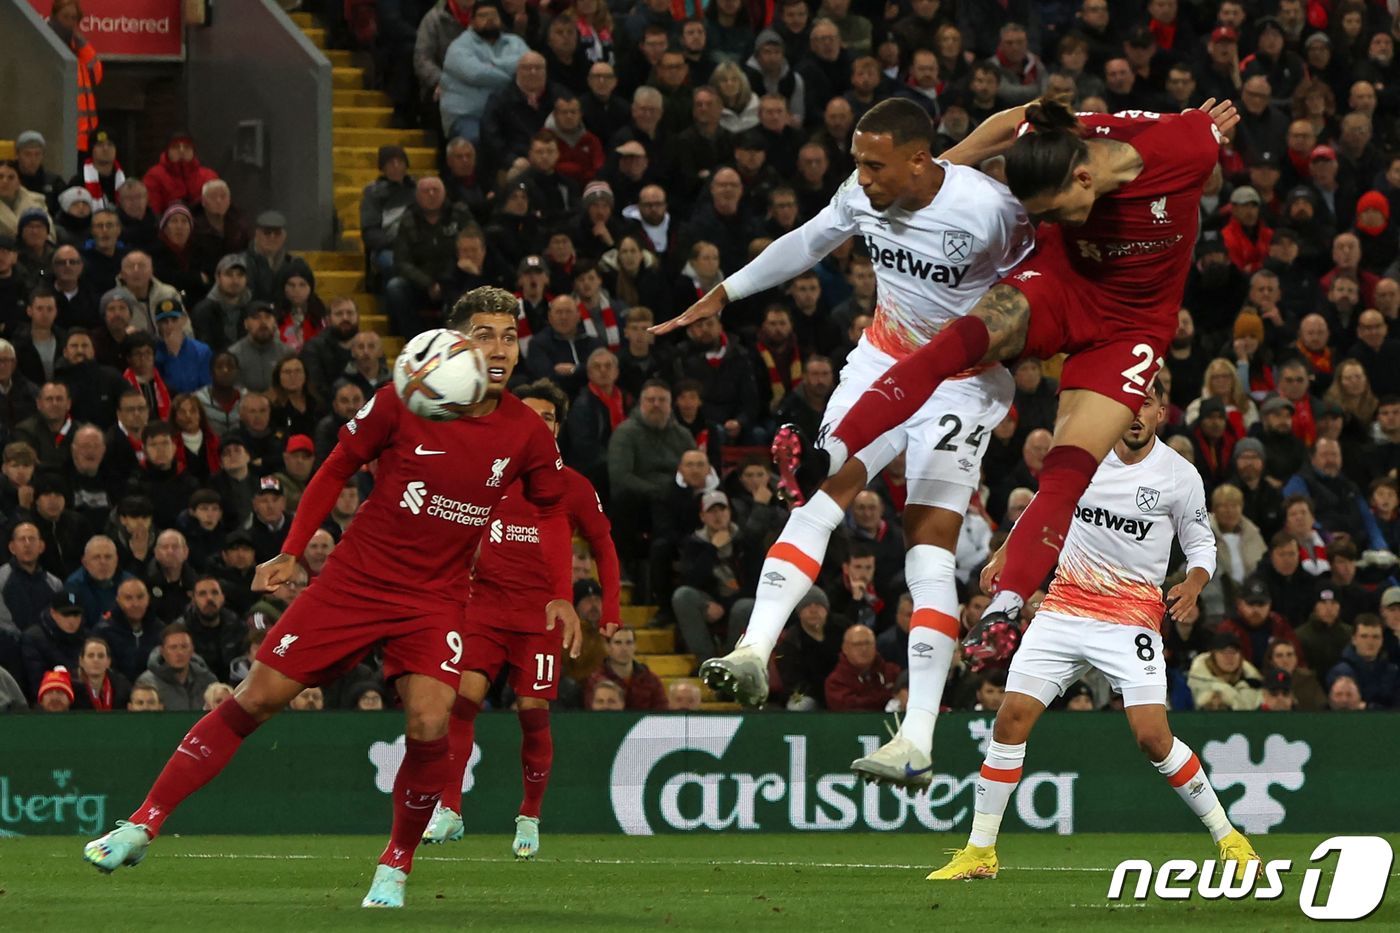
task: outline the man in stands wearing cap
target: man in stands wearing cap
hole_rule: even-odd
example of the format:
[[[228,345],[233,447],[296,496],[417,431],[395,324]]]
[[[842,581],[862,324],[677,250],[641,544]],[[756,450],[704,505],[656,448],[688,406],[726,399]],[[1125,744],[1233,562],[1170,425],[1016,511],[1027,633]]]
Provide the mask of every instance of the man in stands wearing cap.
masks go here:
[[[1194,462],[1207,490],[1212,490],[1228,477],[1232,463],[1231,456],[1236,439],[1230,428],[1224,403],[1219,397],[1208,397],[1201,402],[1196,423],[1192,426],[1191,439],[1195,451]]]
[[[69,182],[69,186],[82,186],[88,190],[95,205],[116,209],[118,192],[127,179],[117,158],[117,151],[114,139],[106,129],[100,127],[92,134],[88,156],[82,163],[77,174]]]
[[[758,215],[768,214],[771,200],[775,191],[784,185],[782,176],[770,165],[765,141],[760,130],[751,129],[736,136],[734,147],[733,166],[738,173],[745,193],[743,204],[746,212]]]
[[[1263,694],[1259,710],[1270,712],[1286,712],[1295,710],[1297,700],[1293,692],[1293,677],[1289,672],[1278,669],[1272,669],[1264,673],[1263,682]]]
[[[665,182],[665,177],[653,167],[646,146],[636,139],[628,139],[614,146],[614,160],[606,164],[599,177],[611,186],[616,201],[625,205],[636,204],[644,187]],[[639,92],[648,89],[640,87]]]
[[[1294,405],[1290,400],[1281,396],[1273,396],[1260,405],[1260,422],[1251,430],[1262,444],[1265,462],[1265,475],[1277,490],[1305,463],[1307,450],[1301,439],[1293,433]]]
[[[26,676],[34,697],[47,671],[60,666],[76,671],[85,635],[83,607],[78,595],[64,588],[55,593],[39,618],[34,619],[22,634],[22,649]]]
[[[443,63],[438,88],[444,136],[463,138],[474,144],[479,143],[482,133],[481,123],[491,94],[511,84],[518,61],[530,49],[522,38],[512,33],[503,31],[500,0],[479,0],[472,6],[469,27],[448,46]]]
[[[59,713],[69,711],[74,700],[74,693],[71,674],[68,668],[59,666],[45,673],[37,691],[36,708],[45,713]]]
[[[751,591],[757,575],[756,546],[733,521],[728,498],[722,491],[712,490],[700,496],[700,527],[680,544],[681,585],[673,593],[671,602],[677,621],[677,626],[687,650],[702,660],[729,650],[746,628],[753,600],[739,594]]]
[[[93,206],[92,198],[85,189],[75,186],[66,189],[59,194],[57,208],[51,214],[55,222],[54,235],[58,243],[74,246],[79,246],[88,239]]]
[[[258,298],[248,305],[242,322],[247,334],[227,349],[238,359],[241,386],[251,392],[266,392],[271,384],[272,371],[281,360],[295,355],[294,351],[280,340],[277,329],[277,319],[271,304]]]
[[[379,177],[364,188],[360,204],[360,223],[365,251],[377,272],[387,279],[393,268],[393,243],[402,216],[414,202],[416,182],[408,173],[409,164],[406,152],[400,145],[384,145],[379,148],[378,157]]]
[[[36,130],[25,130],[15,138],[15,157],[21,184],[28,190],[42,195],[51,213],[56,213],[58,208],[58,197],[68,186],[62,177],[46,170],[43,164],[47,145],[44,136]]]
[[[153,210],[159,214],[174,202],[180,202],[191,208],[199,204],[204,184],[219,177],[213,170],[201,164],[195,152],[193,138],[187,131],[177,130],[170,135],[167,145],[158,162],[147,171],[143,177]]]
[[[624,236],[634,236],[645,249],[645,239],[635,222],[616,213],[613,191],[607,182],[600,180],[591,181],[584,189],[582,200],[583,210],[570,229],[570,237],[579,256],[596,261],[609,251],[615,249]]]
[[[271,302],[280,298],[277,287],[277,273],[291,257],[286,250],[286,220],[284,214],[274,210],[266,210],[256,216],[252,245],[243,254],[244,266],[254,298]]]
[[[183,470],[176,457],[177,446],[173,428],[169,422],[156,420],[146,425],[142,432],[144,462],[128,481],[128,494],[146,496],[154,505],[155,526],[161,528],[173,528],[198,484],[195,478]]]
[[[831,614],[828,597],[820,588],[813,586],[799,602],[794,612],[799,625],[787,627],[770,662],[770,694],[776,702],[783,703],[790,709],[811,709],[825,707],[825,683],[840,658],[842,636],[850,623],[842,617]]]
[[[291,515],[288,511],[287,502],[280,479],[275,475],[270,474],[260,477],[257,491],[253,498],[252,511],[247,527],[253,542],[256,559],[260,563],[278,555],[290,529]]]
[[[251,587],[256,569],[256,557],[251,535],[248,531],[240,528],[229,533],[224,539],[221,551],[211,560],[208,569],[220,579],[227,605],[238,614],[245,616],[258,597],[252,591]]]
[[[1225,481],[1240,490],[1243,496],[1243,514],[1257,526],[1266,540],[1280,528],[1283,520],[1281,482],[1276,483],[1265,478],[1266,465],[1264,445],[1258,437],[1246,437],[1236,442],[1232,453],[1233,471]]]
[[[286,499],[286,508],[294,512],[297,507],[303,491],[310,480],[316,461],[315,447],[312,438],[304,434],[295,434],[288,437],[283,454],[284,469],[276,474]]]
[[[1218,633],[1233,635],[1238,641],[1238,648],[1244,660],[1256,666],[1267,662],[1269,642],[1276,639],[1292,644],[1303,663],[1307,663],[1307,656],[1292,627],[1282,616],[1272,610],[1272,598],[1268,583],[1258,575],[1247,578],[1240,586],[1233,614],[1220,623]]]
[[[250,289],[245,256],[241,253],[231,253],[222,257],[215,267],[215,281],[204,298],[194,306],[191,317],[194,335],[214,353],[226,350],[243,336],[243,318],[254,297]]]
[[[554,134],[559,153],[556,168],[558,174],[571,180],[582,189],[592,181],[604,164],[606,153],[603,141],[583,124],[581,101],[570,92],[562,92],[555,100],[553,109],[543,127]]]
[[[1250,186],[1240,186],[1233,191],[1230,198],[1231,218],[1220,233],[1225,244],[1231,261],[1242,273],[1251,274],[1259,270],[1267,256],[1268,249],[1272,236],[1272,229],[1260,220],[1261,208],[1261,197],[1258,191]]]
[[[162,378],[169,391],[176,394],[193,393],[211,382],[212,353],[210,347],[186,332],[188,323],[183,304],[177,299],[167,299],[158,303],[154,309],[159,340],[156,350],[155,361]]]
[[[1356,189],[1351,179],[1342,177],[1336,151],[1331,145],[1317,145],[1312,151],[1310,158],[1311,186],[1318,194],[1328,222],[1341,229],[1349,226],[1353,219],[1356,199]]]
[[[160,645],[159,633],[161,624],[151,613],[149,591],[143,581],[135,577],[129,577],[117,586],[115,608],[105,614],[92,634],[107,641],[113,668],[132,682],[146,670],[150,653]]]
[[[1198,81],[1200,93],[1206,97],[1214,97],[1219,100],[1228,99],[1239,99],[1242,81],[1240,74],[1239,49],[1239,35],[1235,28],[1225,25],[1217,25],[1210,33],[1206,46],[1206,63]]]
[[[1342,609],[1338,592],[1327,579],[1319,584],[1313,609],[1306,623],[1296,628],[1296,635],[1311,668],[1322,675],[1333,668],[1341,659],[1344,651],[1351,641],[1354,627],[1342,619]]]

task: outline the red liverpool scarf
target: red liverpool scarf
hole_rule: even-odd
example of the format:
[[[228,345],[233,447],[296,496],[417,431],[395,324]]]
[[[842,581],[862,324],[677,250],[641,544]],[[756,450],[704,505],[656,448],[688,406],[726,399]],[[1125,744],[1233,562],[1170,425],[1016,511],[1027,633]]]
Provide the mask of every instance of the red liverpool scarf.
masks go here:
[[[158,372],[153,372],[151,383],[154,390],[156,401],[156,409],[154,413],[158,419],[165,420],[169,419],[171,398],[168,390]],[[134,387],[142,390],[144,395],[144,388],[131,368],[127,368],[123,374],[124,378]]]
[[[757,344],[760,356],[767,370],[771,395],[774,400],[779,400],[800,383],[802,376],[802,365],[800,360],[795,337],[790,337],[787,346],[778,348],[769,348],[761,339]],[[774,349],[789,354],[788,374],[785,380],[778,368],[775,357]]]
[[[588,386],[589,391],[603,403],[609,415],[611,429],[616,430],[625,417],[622,393],[615,385],[609,394],[604,394],[597,386],[590,382]]]
[[[711,350],[707,350],[704,355],[707,362],[711,368],[718,369],[722,364],[727,353],[728,337],[722,331],[718,348]]]

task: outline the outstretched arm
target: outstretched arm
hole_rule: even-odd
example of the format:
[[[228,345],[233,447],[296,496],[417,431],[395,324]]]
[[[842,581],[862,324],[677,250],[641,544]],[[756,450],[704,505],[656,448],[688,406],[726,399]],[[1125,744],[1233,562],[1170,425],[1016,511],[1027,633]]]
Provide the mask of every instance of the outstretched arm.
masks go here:
[[[995,114],[984,121],[964,139],[944,152],[940,158],[952,163],[977,168],[984,160],[1003,154],[1016,139],[1018,129],[1024,121],[1027,104],[1011,108]]]

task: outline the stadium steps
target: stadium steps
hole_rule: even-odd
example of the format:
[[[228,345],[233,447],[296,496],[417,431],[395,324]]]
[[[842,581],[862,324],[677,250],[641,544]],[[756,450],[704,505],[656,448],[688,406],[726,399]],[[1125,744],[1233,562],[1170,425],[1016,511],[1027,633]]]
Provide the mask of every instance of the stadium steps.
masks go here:
[[[359,204],[363,188],[377,178],[377,151],[381,145],[399,145],[410,151],[410,163],[419,168],[436,165],[436,154],[424,130],[391,128],[393,109],[388,96],[368,86],[367,52],[328,48],[329,32],[313,13],[296,12],[289,15],[310,41],[325,52],[332,65],[333,89],[333,141],[334,203],[340,223],[340,250],[310,252],[302,254],[317,276],[317,291],[324,297],[344,294],[353,297],[360,311],[362,326],[381,334],[386,355],[391,362],[401,347],[402,339],[392,336],[378,298],[366,291],[363,243],[359,225]]]
[[[635,629],[637,653],[650,655],[655,654],[671,654],[675,652],[675,633],[672,627],[654,629],[646,628]],[[626,618],[626,607],[624,607],[624,621]]]
[[[694,655],[686,654],[656,654],[645,656],[643,659],[649,668],[659,677],[689,677],[694,675],[698,666],[698,660]]]
[[[16,153],[13,140],[8,139],[0,140],[0,159],[7,160],[12,160],[16,157]]]

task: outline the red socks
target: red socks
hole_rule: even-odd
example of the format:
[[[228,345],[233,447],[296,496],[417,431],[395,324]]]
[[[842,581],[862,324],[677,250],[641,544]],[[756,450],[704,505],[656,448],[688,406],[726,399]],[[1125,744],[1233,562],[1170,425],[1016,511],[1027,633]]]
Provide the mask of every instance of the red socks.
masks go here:
[[[449,753],[449,738],[445,735],[437,739],[428,741],[407,738],[404,759],[397,774],[393,789],[393,824],[390,841],[380,858],[379,863],[407,872],[411,871],[414,853],[442,795],[442,789],[448,781],[452,766]]]
[[[1007,557],[997,590],[1014,592],[1024,600],[1039,587],[1055,566],[1067,532],[1073,510],[1098,468],[1098,461],[1081,447],[1053,447],[1045,457],[1036,495],[1015,525],[1007,542]]]
[[[441,798],[441,806],[460,814],[462,809],[462,785],[474,746],[474,721],[481,708],[479,704],[459,695],[454,703],[449,724],[449,734],[451,767]]]
[[[153,839],[158,834],[166,818],[189,796],[201,788],[221,772],[239,748],[242,741],[260,726],[233,698],[229,697],[198,721],[182,740],[153,785],[144,802],[129,818],[131,822],[145,825]]]
[[[990,336],[985,322],[968,315],[950,322],[929,342],[892,367],[866,391],[833,431],[834,436],[843,442],[848,453],[853,456],[883,434],[911,418],[943,381],[982,362],[989,346]]]
[[[549,725],[549,708],[519,709],[518,716],[522,732],[521,755],[523,779],[523,797],[520,815],[539,819],[542,800],[547,787],[553,754],[552,736]]]

